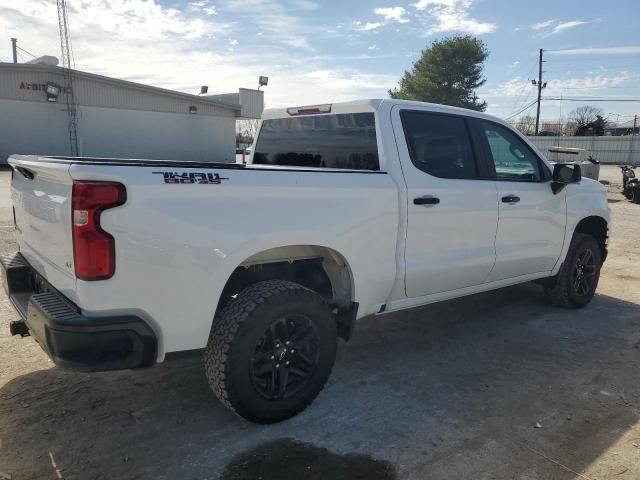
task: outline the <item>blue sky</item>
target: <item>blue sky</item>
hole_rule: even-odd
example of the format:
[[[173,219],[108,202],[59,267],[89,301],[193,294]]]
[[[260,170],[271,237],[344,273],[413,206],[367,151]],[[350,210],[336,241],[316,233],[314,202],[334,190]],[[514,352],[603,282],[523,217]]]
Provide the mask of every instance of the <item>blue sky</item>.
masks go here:
[[[234,91],[238,87],[255,87],[258,74],[271,77],[265,94],[268,106],[296,105],[371,97],[384,97],[432,40],[459,33],[476,35],[485,41],[491,53],[485,68],[487,83],[477,94],[489,104],[488,112],[504,117],[511,116],[535,100],[535,89],[529,82],[535,76],[538,48],[548,50],[545,54],[546,97],[640,98],[640,3],[636,0],[599,1],[415,0],[408,1],[224,0],[67,0],[77,69],[194,93],[205,83],[212,92]],[[0,0],[1,61],[10,61],[10,37],[17,36],[21,47],[31,53],[60,55],[54,0]],[[640,102],[593,103],[621,122],[640,112]],[[550,100],[543,102],[543,119],[556,119],[582,103]],[[28,61],[30,55],[21,50],[21,57]],[[533,107],[524,113],[535,113]]]

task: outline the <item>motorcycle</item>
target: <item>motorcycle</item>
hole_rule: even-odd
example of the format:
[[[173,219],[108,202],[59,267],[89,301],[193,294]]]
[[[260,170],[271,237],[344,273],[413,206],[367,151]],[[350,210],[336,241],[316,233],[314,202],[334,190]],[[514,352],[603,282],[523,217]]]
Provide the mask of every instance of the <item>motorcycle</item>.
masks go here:
[[[622,192],[625,197],[630,200],[636,203],[640,203],[640,180],[636,177],[635,172],[635,166],[627,166],[625,165],[620,167],[622,172],[623,180],[623,188]]]

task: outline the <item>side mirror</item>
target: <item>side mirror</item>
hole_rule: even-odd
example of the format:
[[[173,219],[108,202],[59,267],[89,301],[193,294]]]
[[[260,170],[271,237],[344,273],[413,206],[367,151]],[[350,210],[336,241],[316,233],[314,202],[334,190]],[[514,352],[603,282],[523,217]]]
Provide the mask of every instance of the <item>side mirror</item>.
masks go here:
[[[554,194],[559,193],[567,184],[578,183],[581,181],[581,168],[579,164],[554,164],[553,179],[551,185],[552,190]]]

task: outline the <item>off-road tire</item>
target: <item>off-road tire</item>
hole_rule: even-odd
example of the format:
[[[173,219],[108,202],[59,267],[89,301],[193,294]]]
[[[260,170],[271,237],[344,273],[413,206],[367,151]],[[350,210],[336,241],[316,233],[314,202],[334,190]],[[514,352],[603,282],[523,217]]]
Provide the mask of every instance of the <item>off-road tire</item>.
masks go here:
[[[242,417],[252,422],[265,424],[278,422],[291,417],[305,409],[317,396],[323,388],[331,372],[335,360],[337,345],[336,321],[327,302],[319,295],[313,291],[293,282],[278,280],[258,282],[242,291],[224,307],[214,320],[204,356],[205,373],[212,390],[221,403]],[[254,386],[249,368],[256,343],[273,322],[282,315],[303,315],[314,323],[318,336],[318,360],[313,373],[302,389],[291,397],[274,400],[262,397]]]
[[[565,259],[557,275],[548,282],[546,291],[551,301],[556,305],[564,308],[575,309],[584,307],[590,302],[594,295],[598,284],[602,262],[602,253],[599,244],[595,238],[588,234],[574,233],[570,246]],[[575,273],[576,263],[582,253],[588,250],[593,254],[594,266],[595,270],[593,280],[588,289],[588,293],[581,295],[574,289],[573,284],[575,277]]]

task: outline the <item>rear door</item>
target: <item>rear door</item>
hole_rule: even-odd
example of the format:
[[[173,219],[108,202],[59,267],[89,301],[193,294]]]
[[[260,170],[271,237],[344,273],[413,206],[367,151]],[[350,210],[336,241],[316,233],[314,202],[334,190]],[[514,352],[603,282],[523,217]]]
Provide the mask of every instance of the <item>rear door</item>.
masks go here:
[[[473,124],[477,127],[478,137],[483,144],[478,150],[483,150],[488,160],[488,165],[496,179],[499,203],[499,221],[496,239],[496,264],[487,280],[494,281],[543,272],[551,271],[559,258],[562,250],[566,223],[566,189],[555,195],[550,188],[551,172],[536,154],[515,132],[503,125],[485,120],[478,120]]]
[[[407,297],[418,297],[483,284],[496,261],[494,244],[498,220],[497,186],[489,176],[485,165],[475,150],[469,120],[463,116],[435,112],[419,107],[396,106],[392,111],[392,120],[408,194],[407,233],[405,251],[405,288]]]
[[[71,232],[71,206],[72,182],[68,170],[69,164],[51,162],[27,156],[11,156],[9,162],[13,168],[11,190],[12,201],[15,214],[17,240],[20,251],[30,264],[51,283],[64,293],[75,288],[75,278],[73,266],[73,248]]]

